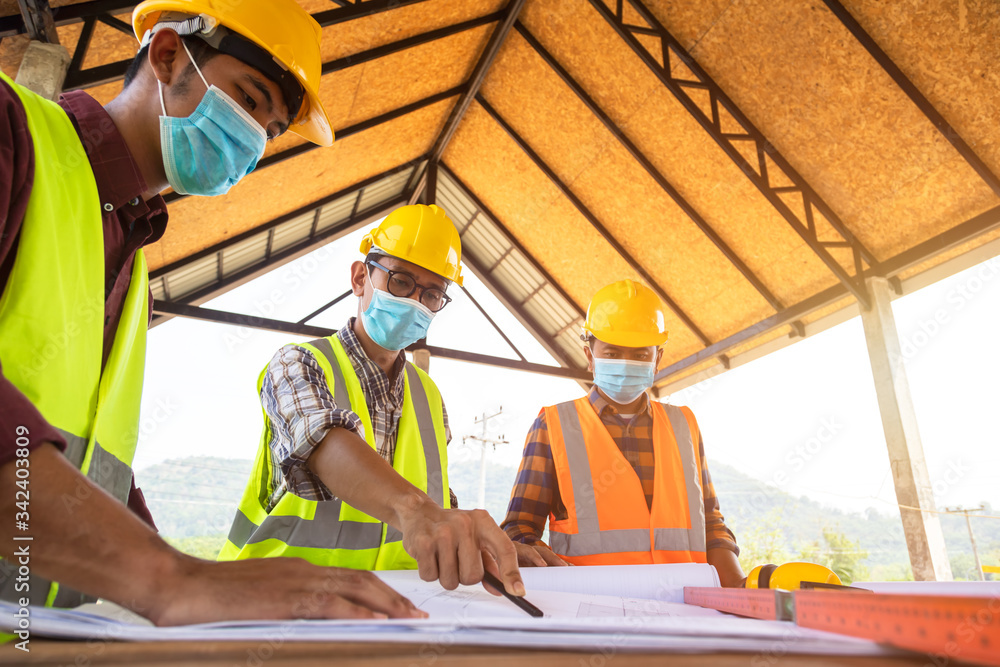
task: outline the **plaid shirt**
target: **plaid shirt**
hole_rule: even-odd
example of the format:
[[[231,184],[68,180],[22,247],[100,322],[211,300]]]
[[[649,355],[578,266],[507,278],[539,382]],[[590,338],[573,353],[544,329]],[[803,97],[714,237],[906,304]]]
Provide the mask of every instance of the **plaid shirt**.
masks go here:
[[[550,513],[560,520],[567,518],[567,511],[560,497],[544,410],[538,415],[528,435],[521,464],[509,504],[507,516],[501,526],[512,540],[530,544],[539,542]],[[653,419],[648,399],[639,411],[627,421],[619,414],[614,406],[593,387],[588,396],[591,405],[640,479],[649,508],[652,503],[654,480]],[[734,535],[725,523],[708,469],[703,444],[699,434],[698,450],[701,462],[703,492],[706,522],[707,549],[724,548],[740,554]]]
[[[293,344],[282,347],[270,361],[261,388],[260,399],[268,421],[267,428],[271,458],[271,493],[267,509],[271,510],[288,490],[307,500],[332,500],[335,496],[309,468],[306,462],[332,428],[344,428],[365,437],[363,421],[349,406],[337,406],[317,360],[310,351]],[[362,387],[374,432],[374,439],[378,453],[391,465],[395,454],[397,429],[402,410],[404,395],[405,354],[401,351],[395,362],[391,379],[365,352],[352,328],[355,318],[351,318],[337,333]],[[446,440],[452,440],[447,414],[442,403]],[[457,498],[450,491],[452,508],[457,507]]]

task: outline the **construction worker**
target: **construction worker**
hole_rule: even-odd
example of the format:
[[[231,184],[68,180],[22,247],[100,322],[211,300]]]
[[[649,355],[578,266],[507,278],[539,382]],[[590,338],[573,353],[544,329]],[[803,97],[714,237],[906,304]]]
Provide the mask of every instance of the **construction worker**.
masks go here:
[[[317,567],[292,558],[272,563],[217,564],[183,555],[158,538],[130,470],[136,445],[150,302],[143,246],[161,237],[168,221],[162,190],[199,195],[222,194],[254,168],[268,141],[288,130],[325,147],[333,141],[332,131],[318,94],[321,71],[320,26],[293,0],[148,0],[135,7],[132,24],[142,45],[126,76],[122,93],[104,108],[84,92],[66,93],[56,105],[2,76],[0,88],[0,294],[0,511],[8,530],[0,541],[0,598],[17,603],[72,606],[98,596],[126,606],[161,625],[255,618],[417,616],[423,614],[381,582],[348,570]]]
[[[663,303],[648,287],[631,280],[621,280],[599,290],[589,305],[582,338],[595,385],[586,397],[542,409],[529,432],[503,528],[515,543],[521,565],[583,565],[706,562],[716,566],[723,586],[742,586],[744,576],[737,559],[739,550],[732,532],[726,527],[708,471],[700,431],[691,410],[654,402],[648,396],[667,336]],[[540,540],[548,518],[550,545]]]
[[[293,555],[317,564],[364,569],[418,569],[423,580],[439,579],[446,589],[481,582],[485,568],[500,576],[510,594],[523,595],[514,546],[484,510],[459,511],[448,487],[446,446],[450,438],[445,409],[437,387],[427,374],[406,361],[404,349],[424,338],[433,319],[452,299],[445,293],[452,283],[462,284],[460,238],[452,222],[438,206],[412,205],[396,209],[363,239],[360,249],[365,258],[351,266],[351,289],[358,298],[357,314],[333,336],[281,347],[261,373],[257,385],[265,421],[255,465],[220,560]]]

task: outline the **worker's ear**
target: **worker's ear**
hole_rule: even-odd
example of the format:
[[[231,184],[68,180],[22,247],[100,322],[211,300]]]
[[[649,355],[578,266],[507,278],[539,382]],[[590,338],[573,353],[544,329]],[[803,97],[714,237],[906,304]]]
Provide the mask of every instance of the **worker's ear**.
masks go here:
[[[364,297],[365,287],[368,281],[367,274],[368,270],[364,262],[356,261],[351,264],[351,288],[354,295],[360,297]]]
[[[657,347],[656,351],[655,360],[655,368],[659,368],[660,364],[663,354],[663,347]]]
[[[186,55],[181,44],[181,37],[174,31],[168,28],[164,28],[155,34],[149,43],[148,52],[148,61],[156,78],[165,85],[169,85],[179,79],[182,68],[188,61]]]
[[[593,373],[594,369],[594,359],[593,355],[589,341],[584,343],[584,348],[585,354],[587,358],[588,364],[587,371]]]

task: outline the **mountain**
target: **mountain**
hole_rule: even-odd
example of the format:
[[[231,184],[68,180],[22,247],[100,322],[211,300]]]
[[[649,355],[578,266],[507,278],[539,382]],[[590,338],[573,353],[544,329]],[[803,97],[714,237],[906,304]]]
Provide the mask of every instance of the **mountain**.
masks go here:
[[[825,506],[804,496],[795,497],[720,462],[708,462],[723,514],[750,562],[799,558],[804,551],[812,557],[853,556],[872,578],[903,578],[909,573],[908,556],[899,519],[871,508],[864,513],[848,513]],[[160,532],[186,551],[211,557],[225,539],[252,467],[252,460],[193,457],[168,461],[138,471],[136,475]],[[964,516],[942,515],[941,522],[955,577],[974,577],[971,545]],[[485,491],[486,509],[498,523],[503,520],[517,470],[514,465],[504,465],[488,459]],[[477,459],[452,460],[449,466],[449,481],[463,509],[477,506],[481,462]],[[982,563],[1000,565],[1000,519],[972,519]],[[831,543],[824,532],[842,537],[842,541]],[[995,514],[988,505],[985,514]]]

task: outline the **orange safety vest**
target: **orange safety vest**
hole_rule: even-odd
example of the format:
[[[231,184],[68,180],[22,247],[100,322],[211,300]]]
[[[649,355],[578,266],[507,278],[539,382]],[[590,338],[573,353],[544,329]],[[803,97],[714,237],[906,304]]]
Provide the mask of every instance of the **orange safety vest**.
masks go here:
[[[550,515],[550,548],[565,560],[576,565],[603,565],[706,562],[706,532],[701,463],[696,447],[698,427],[691,410],[651,401],[655,470],[654,490],[651,509],[647,504],[640,479],[615,442],[587,398],[544,408],[559,491],[569,516],[561,521]]]

